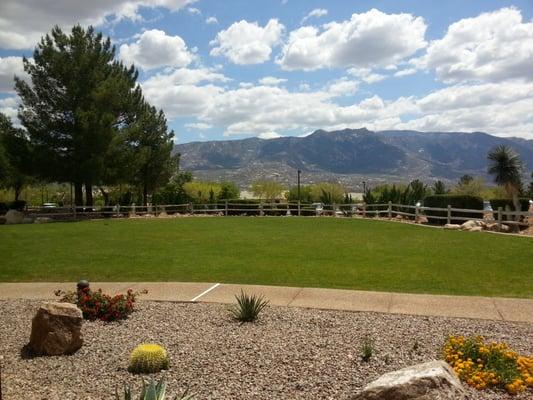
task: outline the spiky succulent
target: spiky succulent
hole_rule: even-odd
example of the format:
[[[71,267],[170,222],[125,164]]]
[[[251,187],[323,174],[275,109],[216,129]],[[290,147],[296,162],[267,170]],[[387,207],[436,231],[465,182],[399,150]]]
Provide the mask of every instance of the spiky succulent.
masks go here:
[[[166,392],[166,384],[165,379],[163,376],[156,384],[152,378],[151,383],[147,384],[143,381],[143,385],[140,396],[139,395],[138,400],[164,400]],[[126,386],[124,389],[124,393],[123,397],[119,397],[118,391],[116,391],[115,396],[115,400],[135,400],[132,396],[132,392],[130,387]],[[194,394],[189,394],[188,389],[184,393],[179,396],[177,394],[174,398],[174,400],[194,400],[195,398]]]
[[[160,345],[147,343],[149,344],[142,344],[136,347],[131,354],[130,358],[130,362],[128,370],[133,373],[153,373],[168,369],[169,367],[169,357],[167,351]]]
[[[256,295],[254,294],[250,295],[241,291],[240,295],[235,295],[237,303],[230,307],[229,311],[231,315],[234,319],[243,323],[246,322],[254,322],[258,317],[262,310],[268,305],[268,301],[261,295]]]

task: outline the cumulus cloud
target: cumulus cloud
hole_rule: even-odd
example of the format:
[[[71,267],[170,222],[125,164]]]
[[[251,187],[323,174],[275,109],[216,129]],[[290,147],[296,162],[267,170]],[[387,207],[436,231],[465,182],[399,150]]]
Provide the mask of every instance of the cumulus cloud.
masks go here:
[[[403,59],[412,55],[418,50],[424,48],[427,44],[424,38],[427,27],[422,17],[416,17],[410,14],[387,14],[375,9],[359,14],[353,14],[349,20],[325,24],[320,29],[309,26],[305,26],[291,32],[287,41],[277,62],[286,70],[313,70],[321,68],[344,68],[348,67],[367,68],[384,67],[398,62]]]
[[[170,73],[162,73],[154,75],[142,83],[143,92],[147,99],[156,106],[163,109],[169,118],[174,118],[182,116],[198,116],[203,112],[209,99],[223,91],[224,89],[213,84],[217,82],[226,82],[230,80],[222,74],[210,69],[204,68],[195,69],[181,68],[175,70]]]
[[[164,109],[171,119],[182,116],[196,118],[196,123],[219,127],[227,135],[259,135],[268,132],[309,132],[319,128],[328,129],[354,128],[364,126],[370,129],[413,129],[429,131],[484,131],[492,134],[533,138],[533,109],[533,83],[526,84],[517,82],[495,83],[472,85],[457,85],[438,90],[421,97],[403,97],[388,100],[373,94],[359,101],[347,103],[345,99],[340,103],[339,97],[353,94],[357,89],[357,82],[346,78],[332,82],[320,89],[312,91],[309,87],[291,91],[283,87],[262,85],[256,86],[249,83],[231,88],[219,84],[228,81],[224,76],[209,70],[183,70],[169,74],[160,74],[144,83],[143,88],[148,100]]]
[[[258,135],[259,138],[267,140],[269,139],[273,139],[281,137],[281,135],[275,132],[269,131],[271,132],[263,132]]]
[[[16,74],[19,78],[28,79],[28,75],[24,72],[22,60],[22,57],[8,57],[0,58],[0,92],[14,92],[14,77]]]
[[[207,130],[212,128],[212,125],[200,122],[196,122],[198,123],[189,123],[185,124],[185,127],[190,130]]]
[[[285,27],[276,19],[271,19],[263,28],[256,22],[250,22],[243,20],[234,23],[228,28],[219,32],[214,40],[210,43],[213,48],[210,53],[213,56],[221,56],[225,57],[235,64],[258,64],[269,60],[273,48],[279,43]]]
[[[211,24],[218,24],[218,19],[216,17],[212,16],[209,17],[205,19],[207,20],[205,20],[206,24],[210,25]]]
[[[329,84],[327,88],[327,92],[331,94],[334,97],[347,96],[355,94],[358,88],[358,82],[351,80],[346,79],[348,78],[343,78]]]
[[[164,66],[181,67],[187,66],[195,59],[195,55],[189,51],[185,42],[180,36],[169,36],[163,31],[155,29],[148,30],[139,35],[135,43],[120,45],[119,57],[127,64],[133,64],[147,70]]]
[[[369,68],[350,68],[347,72],[351,75],[356,77],[360,79],[366,83],[370,84],[378,82],[386,78],[386,76],[382,74],[375,73]]]
[[[11,96],[1,99],[0,100],[0,112],[11,118],[16,124],[18,120],[17,117],[18,112],[19,98],[18,96]]]
[[[273,76],[268,76],[260,79],[259,82],[261,85],[274,86],[278,85],[287,81],[287,79],[272,77]]]
[[[447,83],[466,81],[490,81],[495,82],[510,79],[521,79],[533,82],[533,22],[524,22],[520,11],[515,8],[504,8],[493,12],[481,14],[477,17],[463,19],[450,25],[443,38],[431,42],[427,49],[427,54],[420,58],[412,61],[418,68],[429,69],[434,69],[439,79]]]
[[[187,8],[187,10],[190,14],[197,15],[201,15],[201,10],[197,8],[192,7],[188,7],[190,8]]]
[[[326,9],[325,9],[318,8],[314,9],[310,12],[302,19],[301,24],[304,24],[308,19],[313,18],[319,18],[328,14],[328,10]]]
[[[141,20],[139,12],[140,7],[162,7],[172,11],[177,11],[197,1],[195,0],[97,0],[87,1],[55,0],[52,7],[50,1],[24,0],[1,0],[0,5],[0,48],[23,49],[34,47],[42,35],[49,31],[52,26],[59,25],[67,29],[74,24],[79,23],[85,26],[90,25],[101,25],[109,20],[118,20],[124,19]]]

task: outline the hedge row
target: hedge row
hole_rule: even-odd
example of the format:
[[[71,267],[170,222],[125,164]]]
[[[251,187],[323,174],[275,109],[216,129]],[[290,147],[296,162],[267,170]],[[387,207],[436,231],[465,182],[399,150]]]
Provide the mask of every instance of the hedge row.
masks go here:
[[[441,195],[434,195],[426,197],[424,201],[424,207],[441,208],[447,208],[449,204],[453,208],[479,210],[483,210],[483,199],[475,196],[459,195],[448,195],[445,194]],[[431,218],[434,217],[447,217],[447,211],[433,211],[427,210],[425,213],[429,222],[443,225],[447,223],[446,219]],[[481,214],[477,213],[451,212],[451,223],[455,223],[460,224],[464,222],[464,220],[454,219],[454,217],[460,217],[476,219],[481,217]]]

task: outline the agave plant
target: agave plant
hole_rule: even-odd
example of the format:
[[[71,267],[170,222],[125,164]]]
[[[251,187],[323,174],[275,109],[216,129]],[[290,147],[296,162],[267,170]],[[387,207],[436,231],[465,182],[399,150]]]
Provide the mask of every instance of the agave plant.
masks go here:
[[[140,395],[137,399],[140,400],[165,400],[166,388],[166,384],[165,379],[163,376],[157,383],[152,379],[150,383],[146,384],[143,380],[143,386]],[[134,400],[134,397],[132,395],[131,387],[125,385],[123,398],[119,396],[118,391],[116,391],[115,396],[116,400]],[[188,389],[179,396],[177,394],[174,398],[174,400],[195,400],[195,395],[189,393]]]
[[[247,294],[241,291],[240,295],[236,295],[237,304],[233,305],[230,309],[230,313],[234,319],[243,323],[246,322],[254,322],[258,317],[261,311],[268,305],[268,301],[261,295],[258,296],[254,294],[252,295]]]

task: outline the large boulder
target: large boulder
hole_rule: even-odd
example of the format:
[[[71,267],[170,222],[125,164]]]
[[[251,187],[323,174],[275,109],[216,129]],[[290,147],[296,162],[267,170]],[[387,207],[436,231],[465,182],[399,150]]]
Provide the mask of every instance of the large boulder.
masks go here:
[[[353,400],[459,400],[466,399],[466,393],[459,380],[450,366],[443,361],[432,361],[385,374],[365,387],[363,391],[355,396]]]
[[[22,224],[24,221],[24,215],[22,212],[15,210],[10,210],[5,214],[4,218],[6,219],[6,224]]]
[[[72,354],[82,347],[83,341],[81,330],[83,319],[82,311],[76,305],[68,303],[48,302],[41,305],[32,321],[32,326],[29,347],[34,355],[57,355]]]

